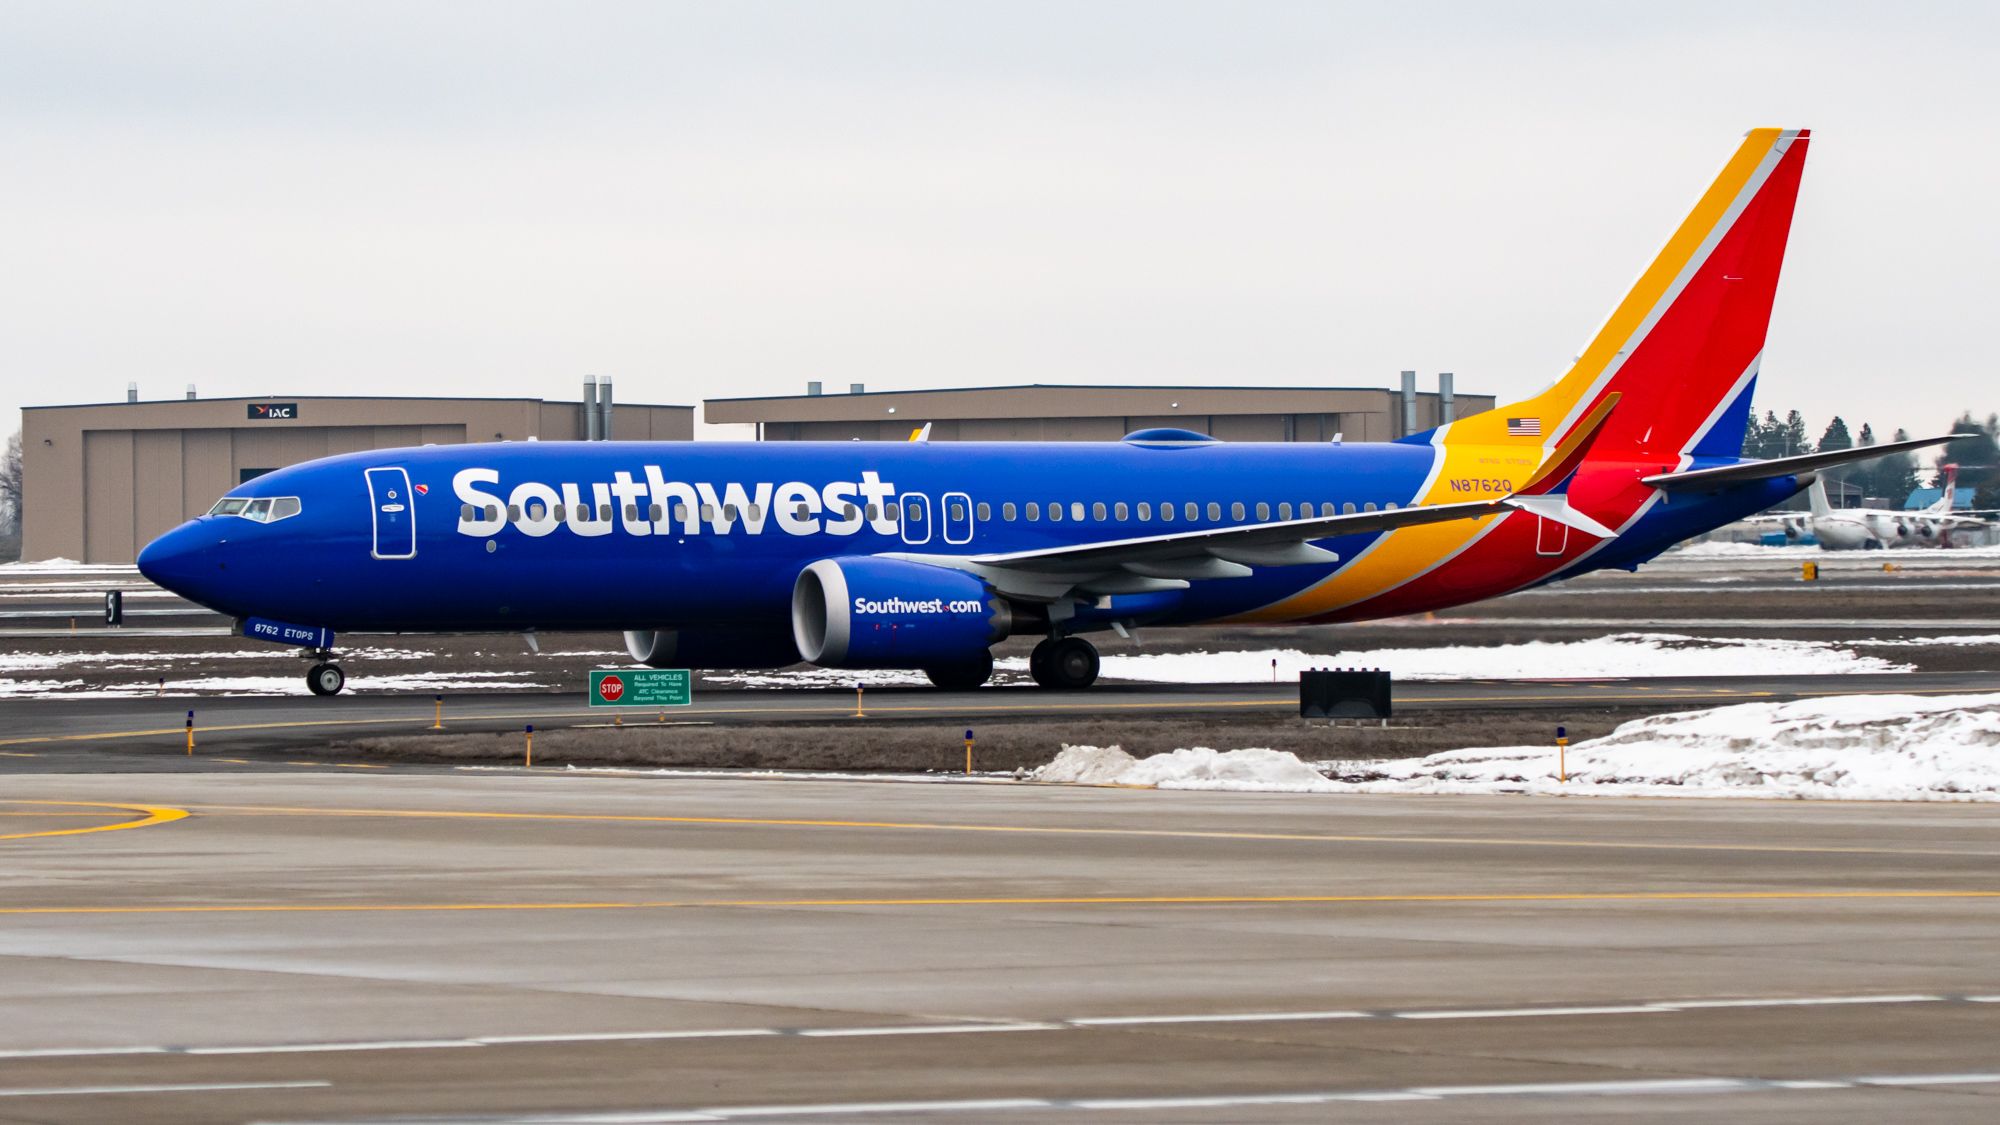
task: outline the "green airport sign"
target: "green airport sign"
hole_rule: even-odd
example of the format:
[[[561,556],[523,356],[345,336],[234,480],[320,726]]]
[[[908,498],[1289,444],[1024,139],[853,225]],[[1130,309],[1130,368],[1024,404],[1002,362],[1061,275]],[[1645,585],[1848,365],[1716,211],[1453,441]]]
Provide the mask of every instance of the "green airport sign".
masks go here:
[[[692,700],[692,675],[688,669],[619,669],[590,671],[589,706],[654,708],[691,706]]]

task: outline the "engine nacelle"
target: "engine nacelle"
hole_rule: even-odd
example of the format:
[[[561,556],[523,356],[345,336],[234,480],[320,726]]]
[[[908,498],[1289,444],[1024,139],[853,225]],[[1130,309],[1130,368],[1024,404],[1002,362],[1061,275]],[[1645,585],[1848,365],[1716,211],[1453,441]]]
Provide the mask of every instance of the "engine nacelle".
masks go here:
[[[875,557],[847,557],[817,561],[803,570],[795,583],[792,612],[793,638],[801,658],[819,665],[840,668],[928,668],[963,664],[1012,632],[1014,621],[1011,607],[974,575],[938,566]]]
[[[628,652],[634,661],[654,667],[700,669],[777,668],[801,662],[789,630],[708,627],[700,629],[625,631],[624,636]]]

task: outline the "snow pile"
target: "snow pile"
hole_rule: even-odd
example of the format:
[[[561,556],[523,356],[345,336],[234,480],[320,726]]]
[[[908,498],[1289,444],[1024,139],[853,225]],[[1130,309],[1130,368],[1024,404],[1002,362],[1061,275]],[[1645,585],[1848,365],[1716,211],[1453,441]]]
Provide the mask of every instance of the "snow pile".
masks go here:
[[[1031,773],[1031,779],[1042,782],[1179,789],[1272,792],[1325,792],[1343,788],[1293,754],[1266,749],[1215,750],[1207,748],[1181,749],[1139,760],[1118,747],[1066,746],[1054,760]]]
[[[1789,543],[1782,546],[1767,546],[1750,542],[1718,541],[1692,543],[1673,548],[1662,557],[1662,561],[1678,558],[1706,558],[1781,557],[1796,555],[1815,557],[1827,554],[1816,544],[1801,544]],[[1868,551],[1841,552],[1874,561],[1903,558],[1929,557],[1934,559],[1961,558],[2000,558],[2000,544],[1947,547],[1923,546],[1893,547]]]
[[[1273,683],[1273,659],[1279,682],[1294,682],[1301,670],[1320,667],[1357,667],[1389,670],[1396,678],[1412,680],[1618,678],[1704,676],[1765,676],[1778,667],[1790,674],[1833,674],[1905,672],[1912,666],[1858,653],[1832,642],[1754,638],[1696,638],[1675,634],[1627,633],[1576,641],[1536,641],[1501,645],[1376,649],[1317,655],[1294,649],[1158,654],[1108,654],[1102,657],[1100,674],[1105,679],[1176,683]]]
[[[1508,793],[1797,798],[1868,800],[2000,800],[2000,695],[1925,697],[1892,695],[1820,698],[1784,703],[1757,703],[1652,717],[1623,724],[1606,737],[1570,746],[1567,755],[1568,782],[1559,781],[1556,749],[1549,745],[1452,751],[1409,760],[1322,763],[1346,791],[1410,793]]]

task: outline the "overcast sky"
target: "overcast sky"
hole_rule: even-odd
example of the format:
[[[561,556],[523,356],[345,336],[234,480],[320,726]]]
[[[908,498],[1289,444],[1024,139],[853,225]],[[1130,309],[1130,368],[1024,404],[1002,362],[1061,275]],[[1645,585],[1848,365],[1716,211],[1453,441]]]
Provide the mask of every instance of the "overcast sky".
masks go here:
[[[1456,371],[1461,391],[1522,397],[1556,377],[1751,126],[1806,126],[1816,131],[1757,404],[1892,428],[1937,432],[1962,409],[2000,410],[1989,325],[2000,253],[2000,4],[974,3],[174,3],[0,3],[0,405],[121,399],[129,379],[148,397],[256,394],[479,394],[572,397],[583,373],[615,375],[622,401],[693,403],[710,396],[798,393],[809,378],[881,389],[1033,382],[1390,385],[1401,368]]]

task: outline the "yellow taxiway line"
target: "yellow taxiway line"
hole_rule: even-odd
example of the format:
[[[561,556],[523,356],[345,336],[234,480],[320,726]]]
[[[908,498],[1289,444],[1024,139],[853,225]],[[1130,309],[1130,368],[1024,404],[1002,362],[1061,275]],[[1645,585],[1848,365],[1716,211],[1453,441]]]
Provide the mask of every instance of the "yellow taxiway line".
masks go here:
[[[1617,850],[1935,856],[1978,859],[1995,853],[1945,849],[1904,849],[1856,846],[1650,842],[1622,840],[1299,833],[1156,828],[1130,828],[802,818],[772,818],[501,811],[193,804],[188,807],[206,814],[227,813],[282,816],[608,823],[647,825],[922,831],[1064,836],[1161,838],[1226,841],[1499,846]]]
[[[8,800],[7,804],[21,804],[43,806],[59,806],[89,809],[106,809],[142,813],[141,818],[114,823],[22,833],[0,834],[0,841],[74,835],[149,827],[183,819],[191,815],[187,809],[158,806],[93,802],[43,801],[24,801]],[[80,813],[59,815],[86,815]]]
[[[1706,891],[1332,895],[1098,895],[1055,896],[798,898],[624,901],[413,903],[256,903],[172,905],[0,907],[0,915],[142,915],[234,913],[357,913],[841,908],[872,907],[1089,906],[1217,906],[1651,902],[1713,902],[2000,899],[2000,890],[1834,890],[1830,891],[1776,890],[1772,891]]]

